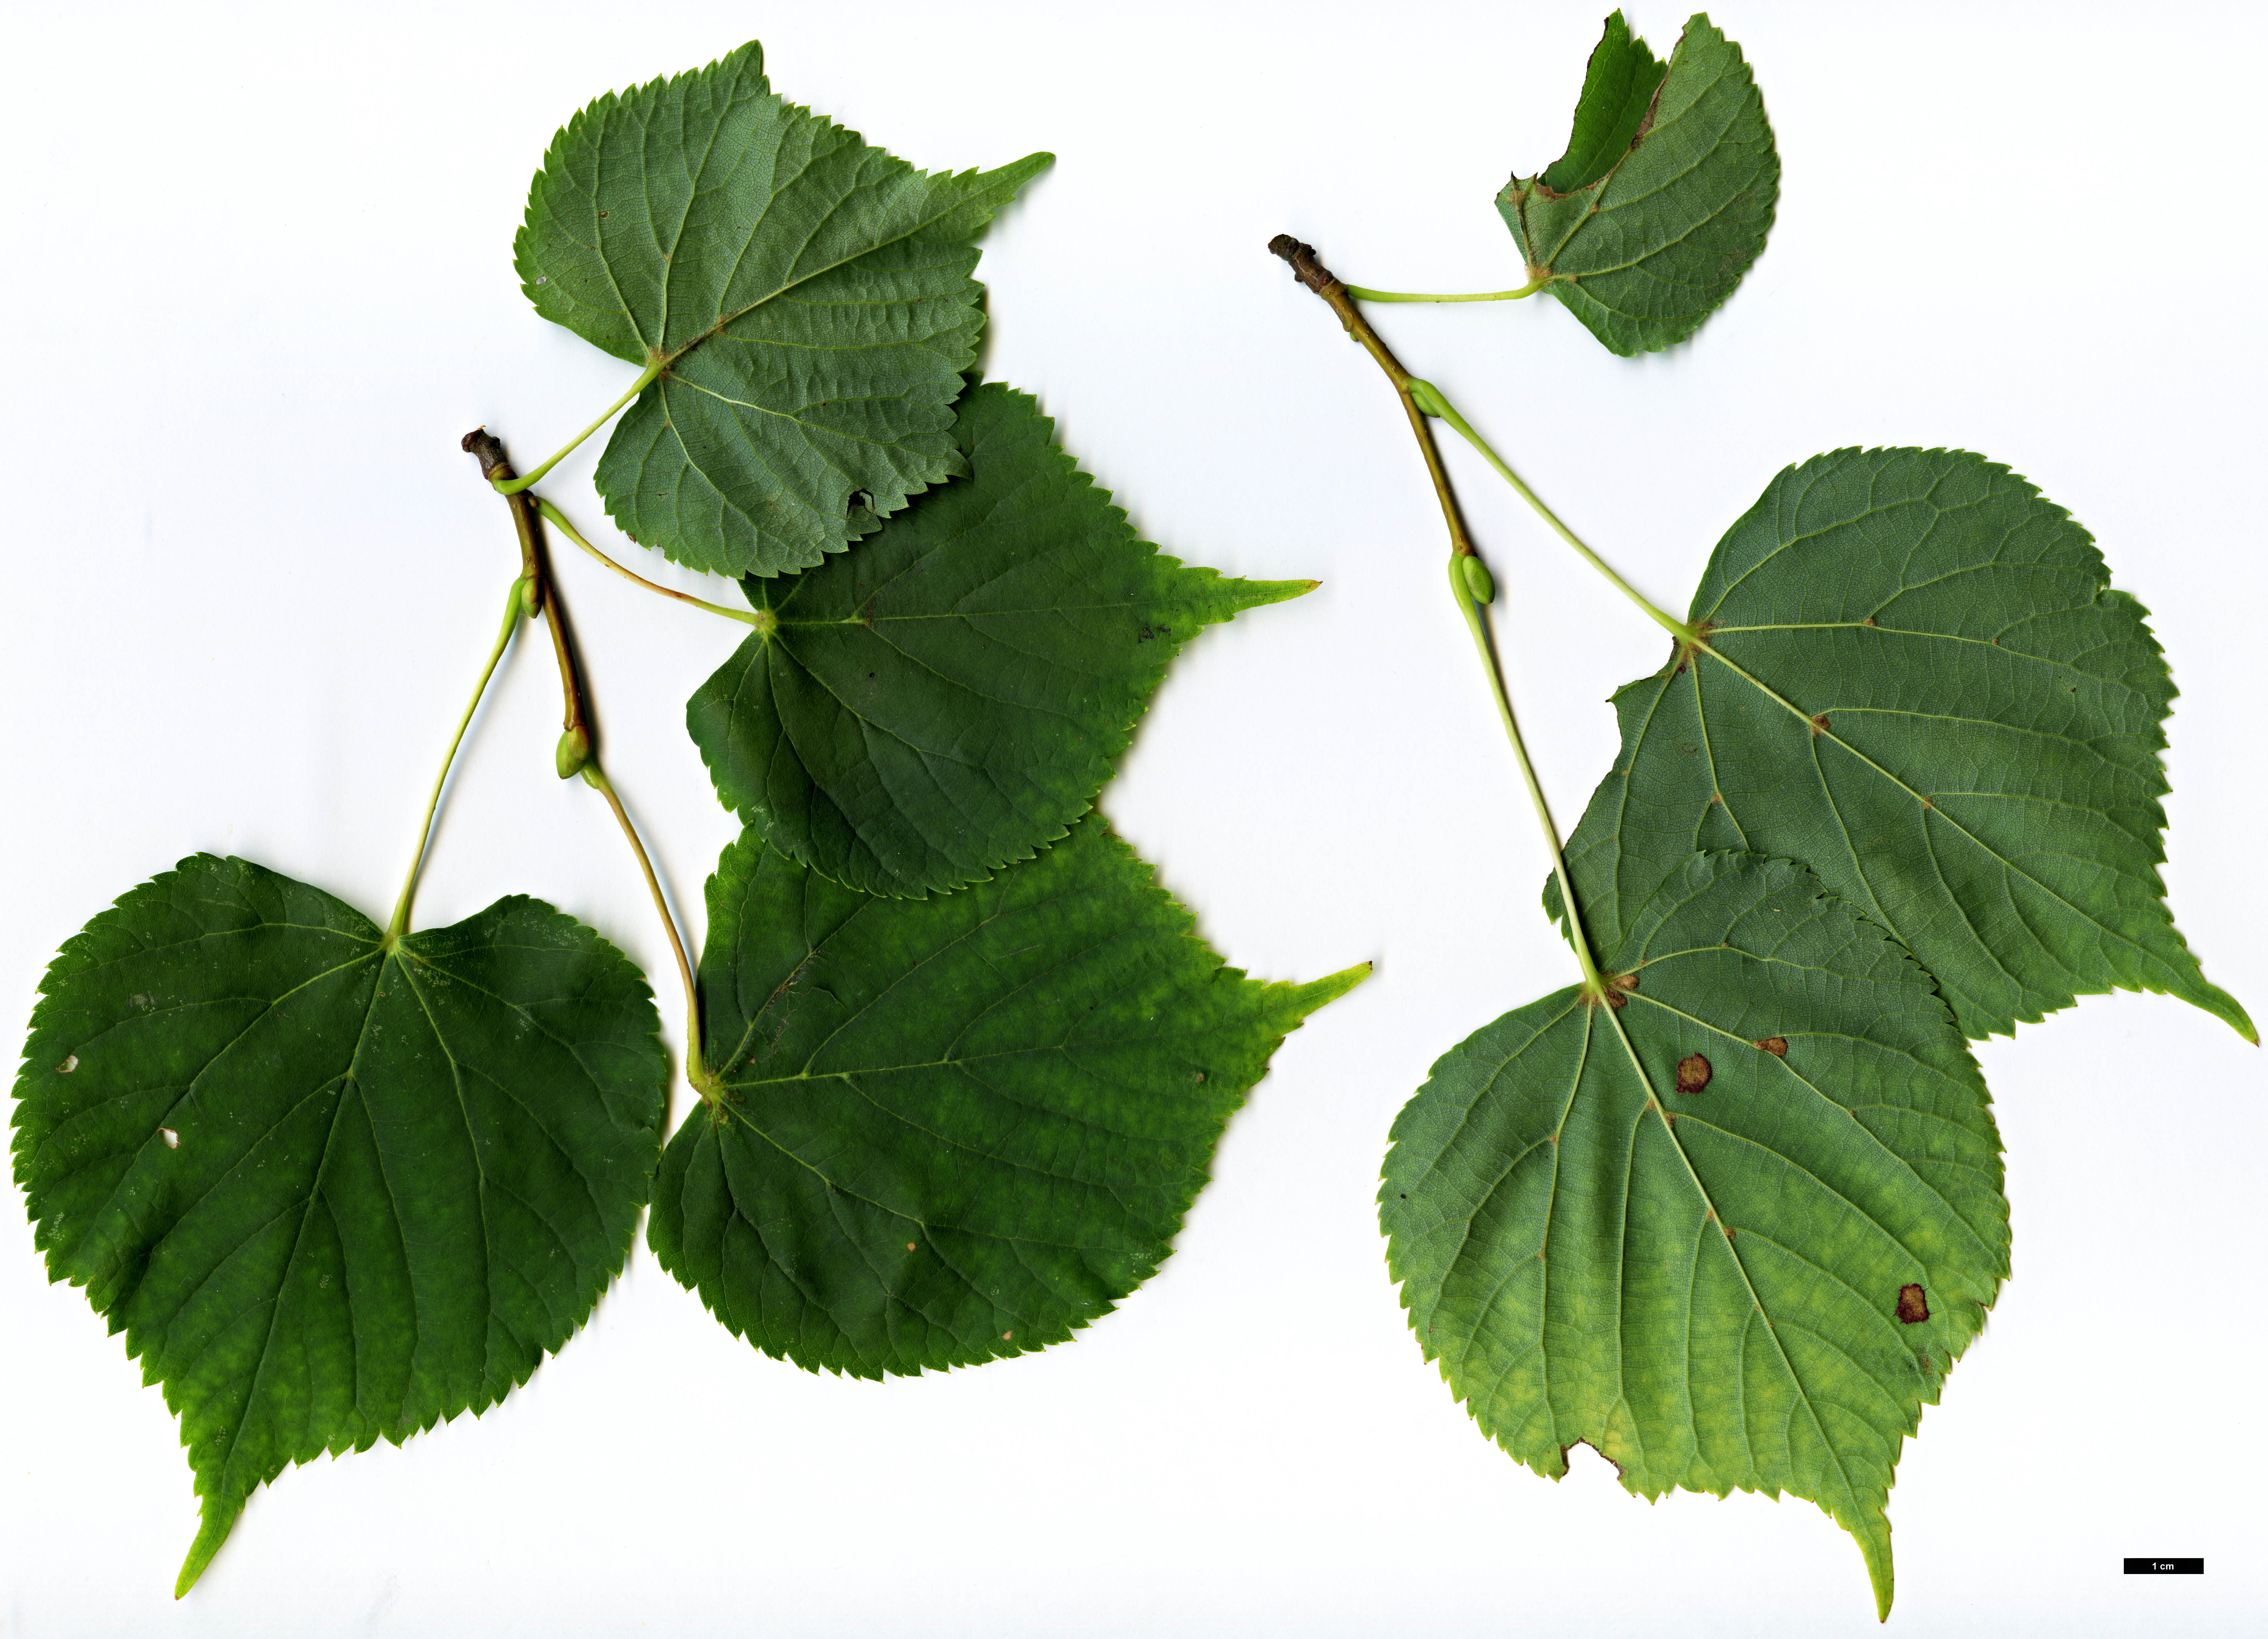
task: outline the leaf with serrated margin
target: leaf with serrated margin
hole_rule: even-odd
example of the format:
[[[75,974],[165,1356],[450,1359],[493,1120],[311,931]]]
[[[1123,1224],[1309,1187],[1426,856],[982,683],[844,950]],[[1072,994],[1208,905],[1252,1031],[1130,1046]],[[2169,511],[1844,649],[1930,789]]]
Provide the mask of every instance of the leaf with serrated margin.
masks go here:
[[[631,537],[698,570],[770,576],[815,565],[922,489],[958,470],[947,429],[982,325],[973,238],[1052,157],[1041,152],[994,172],[927,174],[770,92],[754,41],[707,68],[594,100],[556,135],[534,181],[514,255],[525,291],[541,313],[635,365],[666,367],[615,427],[595,474],[610,514]]]
[[[1496,205],[1522,249],[1529,272],[1616,355],[1660,350],[1685,339],[1730,296],[1764,247],[1775,207],[1780,165],[1760,95],[1739,48],[1698,13],[1690,19],[1647,108],[1630,121],[1632,88],[1653,60],[1643,43],[1631,40],[1616,12],[1592,60],[1567,155],[1538,177],[1513,179],[1497,196]],[[1628,143],[1610,156],[1598,150],[1626,124]]]
[[[17,1087],[13,1163],[52,1280],[78,1284],[180,1416],[203,1517],[176,1591],[185,1593],[221,1546],[250,1493],[291,1464],[393,1441],[499,1400],[569,1339],[622,1267],[656,1165],[666,1068],[649,989],[634,966],[596,934],[546,905],[515,895],[454,926],[393,937],[333,896],[243,861],[199,855],[129,893],[67,943],[45,977]]]
[[[1999,1142],[1982,1078],[1927,974],[1793,863],[1717,852],[1689,856],[1637,910],[1607,958],[1618,1005],[1589,1007],[1574,987],[1504,1015],[1446,1055],[1396,1121],[1380,1199],[1390,1266],[1420,1344],[1487,1435],[1539,1474],[1559,1476],[1572,1443],[1593,1444],[1633,1493],[1787,1491],[1819,1504],[1859,1542],[1883,1615],[1893,1593],[1887,1496],[1902,1444],[1982,1322],[2009,1265]]]
[[[2095,542],[2067,514],[2007,468],[1963,452],[1840,450],[1783,471],[1716,548],[1688,615],[1708,628],[1703,650],[1616,694],[1624,745],[1569,842],[1567,865],[1593,940],[1613,944],[1628,913],[1695,849],[1738,848],[1802,860],[1846,903],[1896,935],[1934,976],[1967,1035],[2008,1033],[2088,993],[2124,989],[2171,993],[2257,1038],[2242,1007],[2205,979],[2163,903],[2162,722],[2176,691],[2139,603],[2113,589]]]
[[[1035,858],[963,892],[919,901],[868,896],[836,885],[747,834],[726,849],[708,886],[710,934],[700,972],[706,1062],[725,1095],[687,1119],[665,1153],[648,1233],[656,1257],[738,1336],[806,1367],[871,1378],[969,1364],[1045,1348],[1108,1312],[1162,1263],[1224,1129],[1286,1033],[1367,974],[1367,965],[1304,985],[1257,983],[1223,966],[1145,865],[1095,815]]]
[[[1124,514],[1052,439],[1052,423],[1028,396],[988,383],[963,397],[953,434],[968,472],[924,496],[855,551],[785,582],[745,581],[750,603],[771,617],[690,700],[687,720],[723,800],[772,845],[838,881],[870,893],[914,898],[973,882],[1064,834],[1104,783],[1174,653],[1205,625],[1311,590],[1314,582],[1251,582],[1182,564],[1137,537]]]
[[[1567,151],[1543,173],[1542,183],[1554,194],[1569,195],[1604,177],[1630,149],[1653,104],[1666,70],[1643,41],[1632,35],[1620,10],[1607,18],[1602,39],[1588,62]]]

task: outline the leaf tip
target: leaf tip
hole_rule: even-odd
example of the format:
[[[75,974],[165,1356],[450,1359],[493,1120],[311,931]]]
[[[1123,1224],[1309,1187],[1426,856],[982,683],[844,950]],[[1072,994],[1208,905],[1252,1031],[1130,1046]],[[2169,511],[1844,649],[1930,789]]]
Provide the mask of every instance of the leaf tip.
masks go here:
[[[226,1540],[241,1510],[241,1503],[210,1496],[203,1500],[202,1523],[178,1575],[173,1598],[180,1600],[194,1587]]]

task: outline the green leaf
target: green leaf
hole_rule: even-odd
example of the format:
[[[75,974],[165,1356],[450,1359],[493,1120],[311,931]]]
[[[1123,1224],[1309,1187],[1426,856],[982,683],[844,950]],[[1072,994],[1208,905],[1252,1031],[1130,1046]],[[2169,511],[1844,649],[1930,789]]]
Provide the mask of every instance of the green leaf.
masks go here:
[[[534,180],[514,252],[524,290],[541,313],[633,364],[665,370],[616,426],[596,472],[610,515],[633,537],[697,570],[768,576],[817,564],[917,492],[958,470],[947,430],[982,324],[972,239],[1052,157],[1042,152],[989,173],[927,174],[770,92],[754,42],[705,69],[594,100],[556,135]]]
[[[1663,349],[1690,336],[1730,295],[1764,246],[1776,202],[1779,163],[1760,96],[1739,48],[1698,13],[1689,21],[1649,107],[1631,116],[1653,58],[1642,43],[1630,39],[1616,12],[1592,59],[1568,153],[1539,177],[1512,180],[1497,197],[1497,206],[1521,247],[1531,280],[1540,281],[1611,350],[1624,356]]]
[[[1603,178],[1629,150],[1652,107],[1664,77],[1664,67],[1642,40],[1632,35],[1620,10],[1607,18],[1602,39],[1589,60],[1567,151],[1542,174],[1543,186],[1558,195],[1571,194]]]
[[[1782,472],[1716,548],[1688,616],[1708,626],[1704,648],[1616,692],[1623,747],[1570,841],[1566,863],[1592,940],[1603,947],[1621,938],[1628,915],[1695,849],[1738,848],[1802,860],[1851,906],[1895,934],[1935,977],[1966,1034],[1981,1039],[2110,988],[2164,991],[2205,1008],[2257,1040],[2245,1011],[2203,977],[2162,900],[2162,723],[2175,690],[2140,605],[2109,586],[2102,559],[2088,533],[2022,479],[1971,453],[1888,448],[1834,452]]]
[[[393,938],[338,899],[246,862],[198,856],[129,893],[68,942],[46,975],[16,1090],[14,1165],[52,1280],[80,1285],[180,1417],[204,1519],[176,1590],[186,1592],[220,1547],[249,1494],[291,1464],[406,1437],[449,1417],[492,1406],[567,1341],[622,1266],[655,1167],[666,1068],[649,991],[635,968],[597,935],[537,900],[509,897],[457,926]]]
[[[1304,985],[1256,983],[1223,965],[1133,852],[1091,816],[1053,848],[979,886],[923,901],[869,897],[828,881],[747,834],[726,849],[708,886],[710,935],[701,969],[706,1062],[727,1092],[683,1123],[665,1154],[648,1235],[658,1259],[739,1336],[803,1366],[871,1378],[980,1363],[1061,1342],[1140,1284],[1165,1258],[1223,1129],[1287,1031],[1367,975],[1367,965]]]
[[[1032,398],[988,383],[963,398],[954,434],[968,474],[929,493],[856,551],[784,583],[745,582],[751,604],[772,616],[690,700],[688,723],[725,803],[775,847],[838,881],[870,893],[915,897],[969,883],[1064,834],[1104,783],[1175,651],[1204,625],[1309,591],[1314,582],[1249,582],[1183,565],[1137,537],[1123,513],[1058,446]]]
[[[1395,1123],[1380,1201],[1390,1263],[1419,1342],[1486,1434],[1535,1472],[1557,1478],[1573,1442],[1588,1442],[1616,1465],[1631,1492],[1785,1490],[1816,1503],[1858,1540],[1885,1616],[1893,1587],[1886,1498],[1902,1443],[1982,1322],[2009,1264],[1999,1138],[1982,1079],[1926,974],[1794,864],[1719,852],[1689,856],[1637,910],[1605,970],[1633,978],[1614,1007],[1589,1007],[1572,987],[1503,1016],[1444,1056]]]

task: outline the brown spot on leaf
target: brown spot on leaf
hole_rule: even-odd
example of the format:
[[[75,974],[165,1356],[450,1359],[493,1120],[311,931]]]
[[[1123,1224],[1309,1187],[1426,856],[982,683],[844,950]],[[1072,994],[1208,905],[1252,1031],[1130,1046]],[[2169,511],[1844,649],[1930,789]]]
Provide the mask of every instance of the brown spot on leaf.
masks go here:
[[[1922,805],[1925,809],[1934,809],[1933,797],[1925,795],[1920,798]]]
[[[1720,792],[1712,791],[1709,801],[1712,805],[1722,805],[1724,801]]]
[[[1828,714],[1822,713],[1813,716],[1810,719],[1811,731],[1815,736],[1828,732],[1831,725]]]
[[[1864,618],[1861,623],[1864,627],[1873,628],[1877,625],[1876,620],[1871,615]]]
[[[1013,1334],[1012,1330],[1002,1334],[1002,1341],[1008,1341],[1012,1339]]]
[[[1911,1325],[1926,1321],[1930,1317],[1923,1287],[1917,1283],[1908,1283],[1900,1288],[1896,1311],[1896,1318],[1904,1324]]]
[[[1625,992],[1636,992],[1639,987],[1639,981],[1637,974],[1633,972],[1616,975],[1609,981],[1616,988]]]
[[[1678,1091],[1688,1095],[1697,1094],[1706,1087],[1712,1078],[1712,1069],[1709,1060],[1698,1052],[1680,1060],[1676,1067],[1675,1082]]]
[[[55,1067],[58,1074],[70,1074],[75,1072],[80,1061],[76,1054],[70,1054]]]
[[[1776,1057],[1785,1058],[1788,1049],[1786,1040],[1780,1036],[1771,1036],[1756,1041],[1755,1045],[1760,1049]]]

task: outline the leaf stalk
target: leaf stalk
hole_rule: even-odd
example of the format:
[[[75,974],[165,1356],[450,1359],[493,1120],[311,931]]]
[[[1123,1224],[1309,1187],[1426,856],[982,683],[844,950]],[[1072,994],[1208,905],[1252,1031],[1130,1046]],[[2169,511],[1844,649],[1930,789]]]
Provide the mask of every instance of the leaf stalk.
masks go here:
[[[747,609],[737,610],[652,582],[608,555],[583,536],[552,503],[540,496],[533,497],[542,518],[566,535],[575,544],[603,565],[647,590],[742,623],[761,627],[762,622],[755,611]]]
[[[659,359],[652,361],[620,398],[553,455],[526,474],[490,480],[499,493],[509,496],[521,492],[542,478],[563,459],[597,431],[663,373],[668,361]]]
[[[526,577],[514,580],[507,595],[504,619],[475,687],[460,719],[431,792],[410,865],[387,930],[388,939],[398,939],[407,932],[412,900],[431,838],[433,823],[446,778],[468,726],[525,610]]]
[[[1436,386],[1432,391],[1436,414],[1479,452],[1491,466],[1560,538],[1619,591],[1681,643],[1690,646],[1698,643],[1700,636],[1691,625],[1675,619],[1644,597],[1567,527],[1480,436]]]
[[[1344,286],[1348,295],[1360,300],[1388,303],[1431,303],[1437,304],[1488,302],[1523,299],[1539,292],[1551,282],[1549,275],[1517,289],[1499,291],[1464,294],[1408,293],[1378,290],[1364,287]]]

